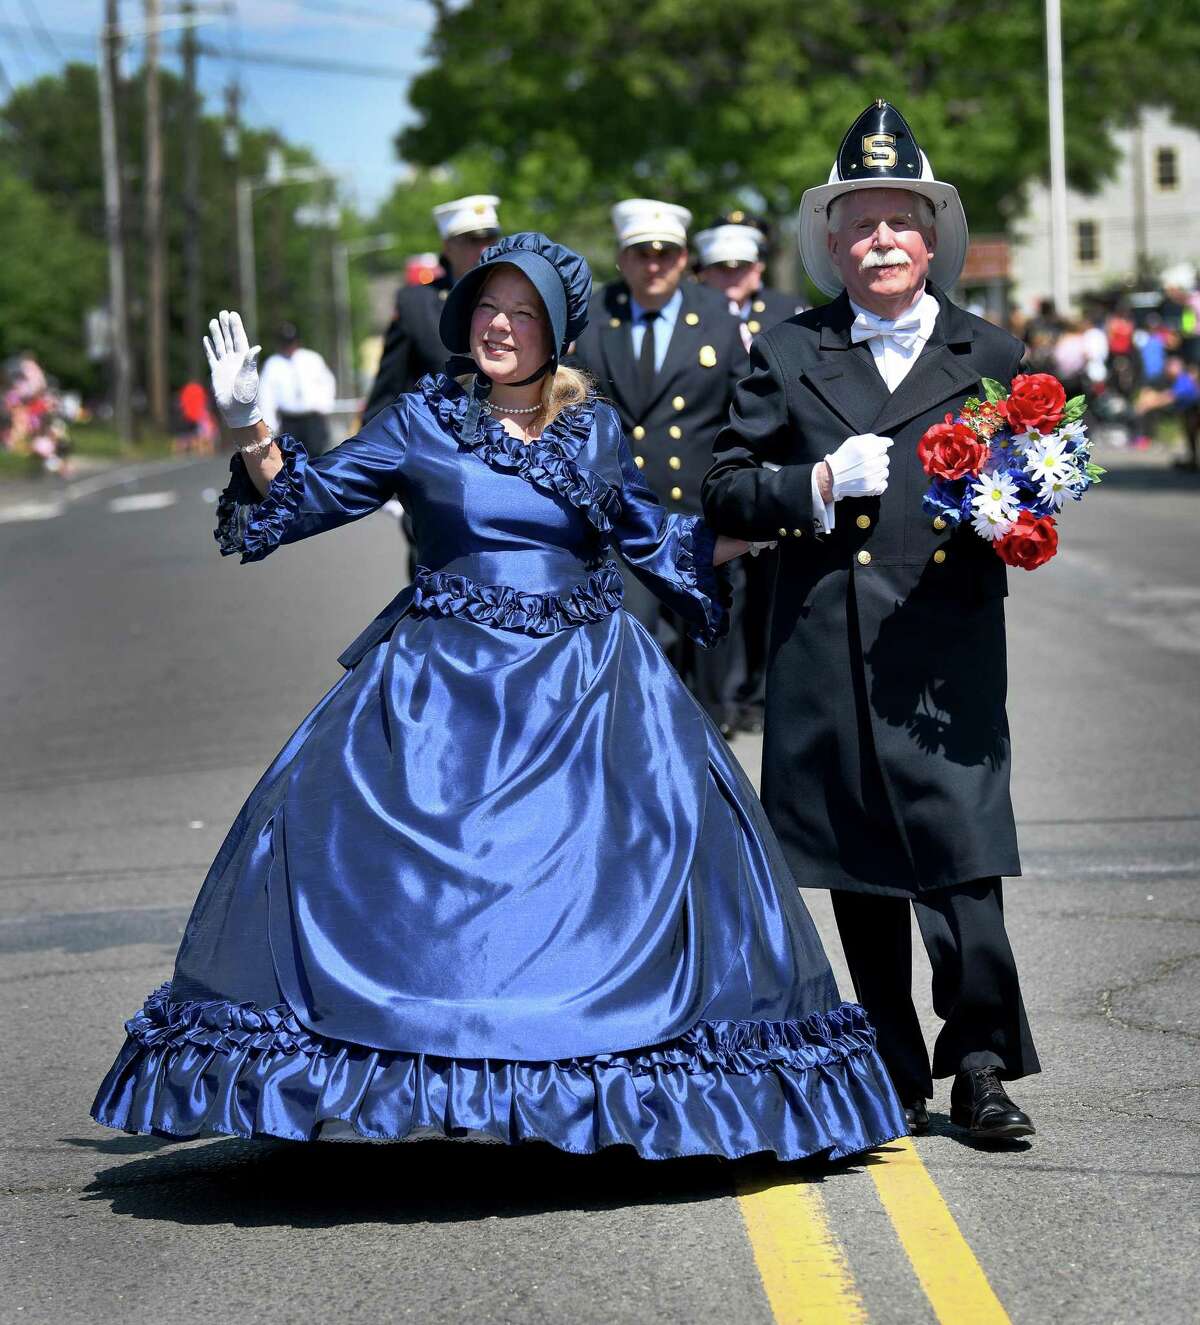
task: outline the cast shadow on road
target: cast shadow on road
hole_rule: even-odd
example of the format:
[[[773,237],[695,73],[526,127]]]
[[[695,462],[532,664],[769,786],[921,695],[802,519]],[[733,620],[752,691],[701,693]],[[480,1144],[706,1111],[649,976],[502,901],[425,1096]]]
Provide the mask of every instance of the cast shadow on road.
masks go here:
[[[569,1155],[537,1141],[515,1147],[432,1140],[389,1145],[223,1140],[187,1144],[142,1137],[116,1137],[92,1142],[83,1138],[64,1138],[70,1145],[91,1145],[102,1154],[138,1157],[105,1169],[81,1193],[82,1200],[107,1203],[114,1214],[183,1225],[320,1228],[359,1223],[424,1224],[516,1217],[560,1211],[601,1211],[633,1207],[701,1202],[778,1185],[852,1179],[864,1166],[883,1161],[874,1154],[839,1163],[810,1160],[781,1163],[762,1155],[732,1162],[708,1157],[657,1161],[640,1160],[630,1149],[612,1148],[594,1156]]]

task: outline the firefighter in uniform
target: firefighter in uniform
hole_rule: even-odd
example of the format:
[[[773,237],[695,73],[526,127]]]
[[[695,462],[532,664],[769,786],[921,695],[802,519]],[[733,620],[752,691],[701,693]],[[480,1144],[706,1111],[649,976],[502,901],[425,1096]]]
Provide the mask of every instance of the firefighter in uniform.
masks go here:
[[[727,299],[731,313],[741,321],[744,342],[749,350],[754,337],[805,309],[799,296],[767,287],[763,281],[769,232],[766,221],[738,209],[718,218],[709,229],[699,232],[694,239],[697,255],[697,279]],[[739,731],[762,732],[764,711],[769,600],[779,558],[774,550],[764,549],[761,554],[741,560],[746,582],[741,621],[744,655],[745,677],[738,690],[735,724]]]
[[[687,230],[692,214],[681,206],[649,199],[628,199],[613,207],[620,276],[600,292],[600,309],[576,345],[574,363],[595,378],[601,394],[614,403],[644,478],[669,511],[700,514],[700,483],[712,460],[712,444],[726,419],[734,387],[749,367],[739,325],[722,296],[685,278],[689,262]],[[709,714],[728,734],[736,718],[736,694],[745,676],[738,615],[742,578],[739,561],[732,564],[735,591],[730,636],[713,650],[694,647],[677,621],[630,575],[626,576],[626,605],[660,641],[683,678]]]

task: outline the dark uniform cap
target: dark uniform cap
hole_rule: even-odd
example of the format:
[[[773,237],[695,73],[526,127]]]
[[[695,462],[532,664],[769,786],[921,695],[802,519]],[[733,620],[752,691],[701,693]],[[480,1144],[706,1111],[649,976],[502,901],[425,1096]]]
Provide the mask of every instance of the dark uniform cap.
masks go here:
[[[917,180],[921,178],[923,165],[921,152],[910,127],[899,111],[888,102],[878,99],[863,111],[847,132],[838,151],[836,162],[837,178],[841,180],[888,179]]]
[[[447,297],[440,321],[440,335],[447,349],[455,354],[469,354],[471,317],[481,291],[493,268],[503,264],[513,265],[533,283],[547,311],[555,347],[552,358],[555,363],[587,325],[591,283],[590,268],[583,257],[538,232],[521,232],[505,237],[484,251],[477,266],[460,278]]]

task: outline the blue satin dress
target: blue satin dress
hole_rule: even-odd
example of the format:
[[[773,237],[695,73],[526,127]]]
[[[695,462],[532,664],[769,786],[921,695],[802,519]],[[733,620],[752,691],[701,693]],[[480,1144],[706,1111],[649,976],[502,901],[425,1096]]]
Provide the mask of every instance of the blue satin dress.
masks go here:
[[[237,458],[217,511],[220,548],[248,560],[368,514],[396,494],[413,517],[423,564],[416,578],[342,655],[345,673],[303,722],[249,796],[210,869],[185,932],[173,975],[126,1025],[128,1037],[92,1108],[98,1122],[139,1133],[397,1140],[427,1134],[541,1140],[575,1153],[626,1143],[648,1158],[771,1151],[783,1158],[861,1152],[907,1131],[862,1008],[841,1002],[823,950],[752,788],[727,746],[644,629],[621,608],[622,583],[611,548],[709,644],[725,629],[724,575],[712,567],[714,537],[701,519],[667,514],[641,479],[612,407],[594,400],[563,413],[536,443],[521,444],[486,414],[474,436],[463,425],[469,399],[453,379],[429,376],[351,439],[314,461],[285,436],[284,466],[262,499]]]

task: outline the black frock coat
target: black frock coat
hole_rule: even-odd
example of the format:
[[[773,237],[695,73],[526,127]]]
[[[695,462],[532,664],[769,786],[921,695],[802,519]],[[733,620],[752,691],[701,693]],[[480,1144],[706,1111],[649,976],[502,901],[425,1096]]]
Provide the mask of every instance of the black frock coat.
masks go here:
[[[448,353],[441,340],[439,329],[442,310],[453,281],[445,274],[430,284],[403,286],[397,292],[393,317],[387,328],[379,368],[362,414],[364,425],[400,395],[413,389],[417,381],[427,373],[442,371],[447,363]]]
[[[738,386],[728,425],[717,438],[715,461],[704,482],[704,514],[718,532],[751,540],[778,538],[780,551],[770,622],[762,797],[800,885],[907,896],[976,879],[1020,872],[1009,787],[1010,749],[1006,712],[1005,565],[971,529],[949,530],[923,512],[921,501],[927,482],[915,452],[923,431],[981,391],[981,376],[1009,382],[1018,370],[1024,347],[1007,333],[960,309],[930,286],[941,307],[934,332],[904,381],[890,394],[867,347],[849,339],[853,315],[846,295],[788,320],[756,338],[750,375]],[[889,486],[882,497],[839,500],[834,532],[823,538],[812,532],[811,468],[849,436],[870,432],[893,438]]]
[[[749,366],[737,318],[730,314],[726,298],[689,280],[681,285],[683,301],[650,400],[640,400],[638,369],[632,350],[630,296],[625,281],[614,281],[603,288],[589,324],[577,343],[571,362],[595,378],[601,394],[615,405],[644,479],[669,511],[699,514],[701,482],[711,463],[714,438],[726,421],[733,390]]]

